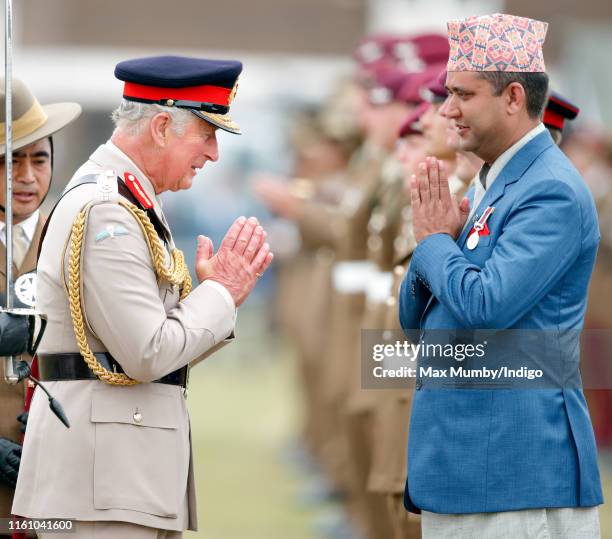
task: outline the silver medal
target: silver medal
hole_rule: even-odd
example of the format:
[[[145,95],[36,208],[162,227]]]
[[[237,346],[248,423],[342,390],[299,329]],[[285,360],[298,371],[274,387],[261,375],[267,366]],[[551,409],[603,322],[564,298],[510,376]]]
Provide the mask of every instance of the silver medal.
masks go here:
[[[467,242],[467,246],[469,250],[472,250],[476,248],[479,242],[479,237],[480,239],[479,233],[476,229],[468,238]]]

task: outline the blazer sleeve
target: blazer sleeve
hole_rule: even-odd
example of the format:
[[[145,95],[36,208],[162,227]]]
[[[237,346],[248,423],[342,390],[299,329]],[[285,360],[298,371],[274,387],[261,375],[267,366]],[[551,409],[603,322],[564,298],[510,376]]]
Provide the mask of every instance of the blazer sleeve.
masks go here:
[[[501,329],[512,327],[521,317],[532,309],[566,272],[581,250],[582,230],[581,209],[571,188],[559,180],[544,180],[536,182],[517,202],[506,218],[491,256],[482,268],[469,261],[452,238],[446,234],[435,234],[428,237],[416,247],[411,265],[417,277],[421,277],[436,298],[459,320],[468,328],[481,329],[494,328]]]
[[[401,327],[408,336],[412,335],[411,330],[416,330],[420,329],[420,321],[424,311],[432,295],[430,291],[425,286],[414,270],[412,261],[401,284],[399,295],[399,318]]]
[[[82,270],[84,309],[89,325],[106,348],[117,360],[130,377],[143,382],[152,381],[187,364],[221,343],[234,331],[235,310],[216,288],[203,283],[195,287],[185,299],[166,312],[160,293],[160,287],[155,276],[149,251],[139,224],[128,211],[116,204],[101,204],[91,208],[85,239]],[[109,225],[123,229],[122,234],[100,240],[97,233],[108,229]]]

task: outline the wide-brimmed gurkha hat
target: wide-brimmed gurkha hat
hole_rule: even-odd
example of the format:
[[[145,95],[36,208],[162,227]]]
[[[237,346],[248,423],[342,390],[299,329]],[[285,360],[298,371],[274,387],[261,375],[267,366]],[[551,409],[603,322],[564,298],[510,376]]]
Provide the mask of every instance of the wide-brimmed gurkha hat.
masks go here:
[[[25,84],[20,80],[13,77],[11,98],[12,104],[12,117],[13,151],[16,151],[50,136],[76,119],[81,114],[81,108],[79,104],[70,102],[41,105]],[[4,156],[6,150],[5,139],[5,79],[3,75],[0,79],[0,156]]]
[[[221,129],[236,134],[241,134],[240,127],[229,115],[230,106],[237,91],[237,80],[242,70],[241,62],[230,60],[213,60],[175,56],[158,56],[134,59],[121,62],[115,67],[115,77],[124,82],[123,96],[126,100],[187,109],[200,118]]]

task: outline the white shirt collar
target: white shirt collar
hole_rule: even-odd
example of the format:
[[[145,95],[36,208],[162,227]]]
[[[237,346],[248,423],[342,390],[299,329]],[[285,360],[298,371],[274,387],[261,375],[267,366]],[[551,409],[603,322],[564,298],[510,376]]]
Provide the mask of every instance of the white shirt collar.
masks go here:
[[[534,138],[546,129],[543,123],[539,123],[537,126],[528,132],[520,139],[497,158],[492,165],[487,175],[486,186],[487,184],[487,190],[492,185],[499,174],[519,150]]]
[[[39,219],[40,211],[36,210],[35,212],[19,224],[23,229],[27,239],[30,244],[34,236]],[[3,244],[5,244],[5,236],[4,232],[5,226],[5,222],[0,220],[0,238]]]
[[[529,142],[541,133],[546,129],[543,123],[539,123],[537,126],[528,132],[514,144],[505,151],[495,160],[487,174],[486,179],[487,190],[490,189],[496,179],[504,168],[516,154],[522,148]],[[474,202],[470,217],[472,215],[482,199],[486,191],[480,181],[477,175],[474,181],[475,188],[474,197]]]

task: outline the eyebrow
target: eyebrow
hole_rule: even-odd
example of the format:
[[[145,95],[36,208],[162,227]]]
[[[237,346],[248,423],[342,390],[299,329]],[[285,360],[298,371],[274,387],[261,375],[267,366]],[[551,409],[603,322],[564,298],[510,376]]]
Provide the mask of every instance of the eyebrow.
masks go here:
[[[448,92],[454,92],[452,93],[460,92],[465,94],[474,93],[472,90],[468,90],[462,86],[448,86],[444,85],[444,86]]]
[[[42,150],[32,154],[32,157],[44,157],[48,158],[50,157],[50,153],[44,150]],[[13,153],[13,157],[15,157],[22,158],[28,156],[23,152],[19,151]]]

